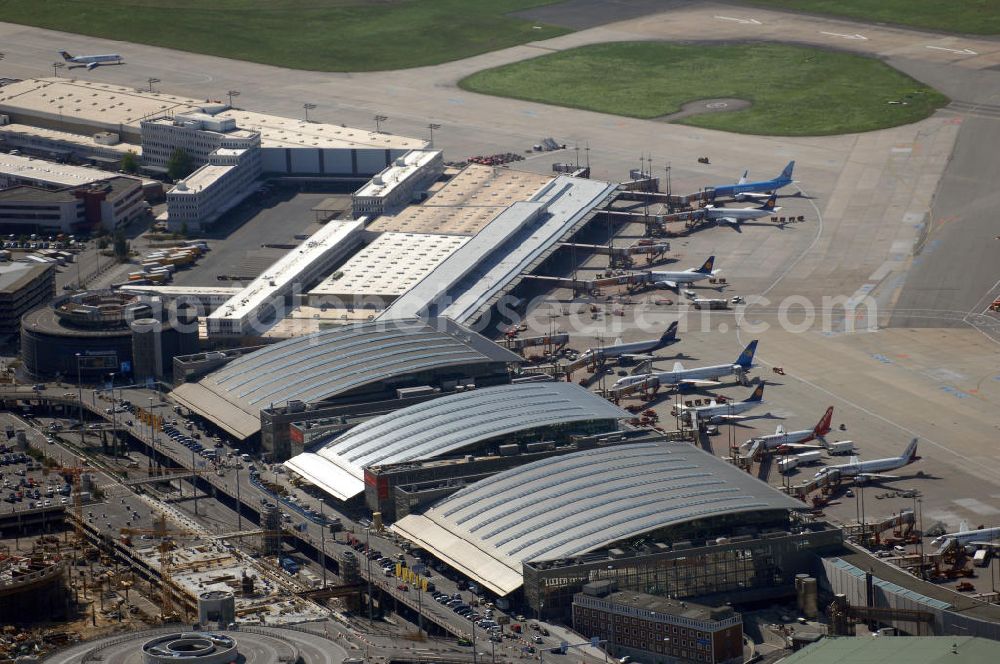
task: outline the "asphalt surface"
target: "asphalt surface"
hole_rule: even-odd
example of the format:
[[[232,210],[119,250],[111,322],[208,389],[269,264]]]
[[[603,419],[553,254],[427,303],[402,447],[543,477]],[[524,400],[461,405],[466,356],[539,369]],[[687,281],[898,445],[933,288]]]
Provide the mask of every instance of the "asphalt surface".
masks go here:
[[[545,136],[586,146],[595,177],[622,179],[641,154],[654,154],[657,173],[670,161],[675,193],[734,180],[748,167],[752,176],[768,177],[793,158],[803,197],[783,198],[784,214],[804,215],[805,223],[746,225],[740,230],[709,228],[674,242],[673,254],[684,268],[713,253],[730,284],[725,295],[763,295],[771,302],[752,305],[742,321],[725,311],[698,318],[672,351],[684,352],[687,366],[729,361],[750,338],[761,338],[758,375],[769,379],[764,416],[711,440],[713,454],[726,454],[727,437],[740,442],[757,432],[772,433],[778,420],[790,429],[812,425],[827,405],[835,405],[835,423],[847,426],[837,439],[853,439],[866,460],[897,454],[911,437],[920,437],[922,479],[908,474],[902,486],[921,491],[924,517],[956,528],[959,521],[995,523],[1000,513],[1000,457],[996,450],[1000,380],[994,341],[960,320],[976,312],[998,277],[990,212],[990,154],[996,154],[995,106],[1000,42],[740,7],[702,5],[638,18],[436,67],[366,74],[324,74],[295,71],[2,24],[0,32],[7,56],[0,73],[19,77],[45,75],[55,48],[125,53],[129,64],[75,75],[136,86],[155,76],[164,90],[197,98],[218,98],[225,89],[242,89],[241,105],[295,117],[304,101],[317,103],[316,119],[369,127],[373,113],[389,115],[388,130],[421,137],[429,121],[443,124],[434,139],[450,159],[502,150],[521,150]],[[461,77],[481,69],[587,43],[626,39],[777,40],[845,49],[882,58],[949,94],[958,103],[921,123],[862,135],[791,139],[727,134],[465,93],[455,85]],[[811,301],[831,296],[872,297],[880,308],[859,333],[849,333],[842,319],[796,331],[778,325],[783,298],[799,295]],[[585,348],[597,338],[642,339],[677,316],[675,310],[650,306],[640,322],[631,313],[609,325],[572,329],[574,347]],[[522,166],[544,173],[552,161],[571,160],[572,151],[529,158]],[[840,497],[826,509],[831,519],[853,520],[856,505]],[[889,497],[873,503],[880,517],[909,506],[910,501]],[[943,322],[930,329],[918,323],[923,306]],[[539,316],[531,330],[549,333],[549,319]],[[745,387],[722,389],[727,396],[745,397]],[[555,292],[548,299],[564,306],[567,294]],[[694,161],[703,154],[712,157],[708,166]],[[636,239],[642,232],[634,227],[623,234]],[[752,329],[759,321],[773,324],[766,330]],[[783,367],[785,375],[772,375],[771,367]],[[607,263],[590,262],[595,273]]]

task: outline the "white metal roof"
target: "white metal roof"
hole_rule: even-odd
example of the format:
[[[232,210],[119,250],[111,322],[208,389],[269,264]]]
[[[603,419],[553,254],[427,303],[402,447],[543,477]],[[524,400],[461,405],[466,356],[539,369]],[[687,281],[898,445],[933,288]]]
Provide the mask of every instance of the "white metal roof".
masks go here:
[[[330,221],[308,239],[286,254],[272,265],[260,276],[212,313],[209,318],[225,318],[240,319],[257,310],[265,301],[297,279],[316,261],[321,259],[343,242],[351,241],[363,230],[365,219],[353,221]]]
[[[211,373],[198,382],[181,385],[174,391],[187,400],[194,411],[212,419],[232,422],[232,429],[242,431],[241,439],[260,429],[259,414],[261,409],[295,400],[314,403],[393,378],[440,368],[492,362],[517,363],[521,358],[485,338],[451,321],[442,319],[437,321],[406,320],[349,324],[286,340],[249,353]]]
[[[408,318],[421,315],[445,315],[459,322],[469,322],[490,298],[503,289],[544,252],[550,248],[592,209],[616,189],[616,185],[607,182],[560,176],[541,189],[528,201],[514,203],[478,232],[470,241],[444,261],[418,284],[398,299],[382,314],[381,318]]]
[[[56,163],[35,158],[5,153],[0,153],[0,180],[5,175],[10,175],[22,180],[64,186],[78,186],[109,179],[119,174],[91,168]]]
[[[410,288],[470,239],[462,236],[403,233],[384,233],[353,257],[333,274],[310,291],[309,296],[351,297],[369,295],[385,298],[398,296]]]
[[[287,462],[288,466],[339,499],[345,500],[363,491],[364,467],[430,459],[462,450],[483,441],[540,427],[603,419],[625,419],[631,417],[629,413],[575,384],[562,382],[541,382],[488,387],[445,396],[399,410],[370,420],[333,439],[316,452],[300,455]]]
[[[421,515],[408,515],[396,523],[392,529],[452,563],[454,552],[472,553],[468,559],[456,561],[464,571],[500,594],[508,594],[521,584],[522,563],[567,558],[603,548],[616,542],[687,521],[719,515],[770,509],[800,509],[804,506],[730,464],[687,443],[661,441],[589,450],[539,461],[498,474],[474,484],[441,501]]]

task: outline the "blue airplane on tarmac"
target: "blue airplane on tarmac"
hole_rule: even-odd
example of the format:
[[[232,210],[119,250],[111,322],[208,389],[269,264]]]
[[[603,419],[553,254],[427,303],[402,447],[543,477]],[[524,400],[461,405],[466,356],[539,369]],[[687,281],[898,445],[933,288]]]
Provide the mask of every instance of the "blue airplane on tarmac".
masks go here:
[[[766,199],[773,192],[794,182],[792,175],[795,162],[791,160],[776,178],[770,180],[751,182],[747,182],[747,172],[738,183],[727,185],[714,186],[714,198],[732,198],[738,200]]]

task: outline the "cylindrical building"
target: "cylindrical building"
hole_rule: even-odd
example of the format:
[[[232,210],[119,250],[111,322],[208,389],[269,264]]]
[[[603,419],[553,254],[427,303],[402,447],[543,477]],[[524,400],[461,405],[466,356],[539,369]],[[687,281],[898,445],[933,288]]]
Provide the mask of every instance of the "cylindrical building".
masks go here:
[[[203,626],[212,623],[218,623],[222,629],[235,621],[235,595],[231,592],[220,590],[212,590],[200,593],[197,601],[199,621]]]
[[[236,641],[231,637],[221,634],[212,634],[201,632],[172,633],[160,636],[142,644],[143,664],[230,664],[239,660],[240,656],[237,649]]]

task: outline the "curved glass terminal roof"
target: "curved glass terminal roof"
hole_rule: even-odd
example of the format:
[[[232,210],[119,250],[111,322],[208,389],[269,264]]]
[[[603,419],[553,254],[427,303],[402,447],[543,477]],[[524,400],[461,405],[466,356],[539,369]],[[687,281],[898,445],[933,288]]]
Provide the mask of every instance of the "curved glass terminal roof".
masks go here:
[[[259,413],[261,409],[295,400],[311,403],[321,401],[399,376],[448,367],[493,362],[520,362],[521,358],[487,339],[448,319],[439,318],[425,321],[415,319],[371,322],[339,327],[284,341],[244,355],[195,383],[182,384],[174,392],[174,396],[189,408],[229,426],[243,439],[259,430]]]
[[[335,438],[315,453],[302,454],[287,462],[287,466],[321,488],[344,500],[363,491],[364,467],[428,459],[463,449],[482,441],[540,427],[603,419],[627,419],[630,414],[598,396],[574,384],[562,382],[542,382],[507,385],[473,390],[435,399],[372,419]]]
[[[681,523],[717,515],[775,509],[801,509],[803,505],[735,467],[687,443],[663,441],[594,449],[542,460],[492,476],[455,493],[421,515],[407,515],[392,528],[499,593],[507,594],[521,585],[522,562],[563,559],[607,547],[613,543]]]

